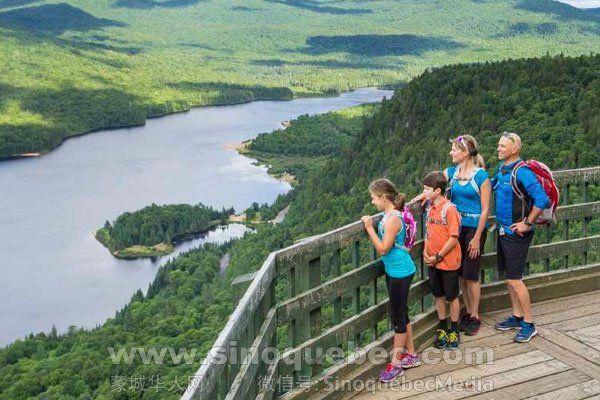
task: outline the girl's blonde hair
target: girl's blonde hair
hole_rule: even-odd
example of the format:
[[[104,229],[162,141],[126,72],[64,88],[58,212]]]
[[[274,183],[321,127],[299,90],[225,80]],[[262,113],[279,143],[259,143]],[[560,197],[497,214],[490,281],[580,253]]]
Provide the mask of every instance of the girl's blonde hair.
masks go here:
[[[384,196],[390,201],[394,204],[394,208],[401,211],[404,207],[406,199],[405,195],[397,190],[395,186],[392,182],[387,179],[381,179],[374,180],[369,186],[369,191],[376,195]]]
[[[485,168],[485,163],[484,159],[481,154],[479,154],[477,141],[473,136],[469,135],[462,135],[452,140],[452,144],[458,148],[468,152],[471,158],[476,166],[481,168]]]

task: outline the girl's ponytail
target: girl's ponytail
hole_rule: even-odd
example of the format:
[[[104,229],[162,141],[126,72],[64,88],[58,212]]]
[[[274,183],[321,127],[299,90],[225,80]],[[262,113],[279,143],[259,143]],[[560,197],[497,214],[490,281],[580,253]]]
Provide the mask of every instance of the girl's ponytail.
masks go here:
[[[403,193],[397,192],[397,193],[393,202],[395,209],[401,211],[403,210],[405,205],[406,199],[405,195]]]

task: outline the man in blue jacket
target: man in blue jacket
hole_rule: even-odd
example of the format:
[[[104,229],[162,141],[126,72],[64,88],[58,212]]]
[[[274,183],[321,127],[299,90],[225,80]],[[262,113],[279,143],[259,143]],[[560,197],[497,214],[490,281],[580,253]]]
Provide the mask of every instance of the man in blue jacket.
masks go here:
[[[521,164],[520,152],[522,145],[520,137],[516,133],[503,132],[498,144],[498,157],[501,162],[498,172],[492,180],[492,185],[495,191],[496,221],[498,230],[497,255],[498,270],[506,272],[506,280],[511,302],[513,314],[495,325],[496,329],[504,331],[512,329],[519,329],[514,340],[522,343],[530,341],[537,333],[531,314],[531,302],[528,290],[522,279],[525,268],[528,252],[533,236],[533,223],[545,208],[549,207],[550,201],[542,186],[537,180],[531,169]],[[525,196],[516,195],[516,189]],[[515,167],[518,167],[515,174],[513,174]]]

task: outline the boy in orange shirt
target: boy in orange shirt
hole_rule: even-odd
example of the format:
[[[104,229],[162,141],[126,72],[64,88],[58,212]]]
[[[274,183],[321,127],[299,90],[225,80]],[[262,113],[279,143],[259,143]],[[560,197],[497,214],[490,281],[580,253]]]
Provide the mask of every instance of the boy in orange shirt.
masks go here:
[[[461,218],[456,208],[445,196],[447,180],[442,172],[431,172],[425,176],[423,181],[424,189],[423,193],[429,202],[427,209],[426,228],[426,236],[423,256],[425,262],[428,266],[429,279],[434,297],[439,320],[439,325],[433,345],[438,348],[457,348],[460,341],[458,329],[458,323],[460,306],[458,297],[459,291],[459,278],[458,271],[461,264],[461,253],[459,238]],[[450,306],[451,327],[448,329],[446,317],[446,301]]]

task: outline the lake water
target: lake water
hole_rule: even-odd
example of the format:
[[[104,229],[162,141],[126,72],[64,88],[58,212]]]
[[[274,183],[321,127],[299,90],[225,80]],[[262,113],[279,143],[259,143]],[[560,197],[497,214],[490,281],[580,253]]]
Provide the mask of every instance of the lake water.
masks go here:
[[[150,204],[201,203],[219,208],[233,206],[239,213],[255,202],[272,202],[277,196],[290,190],[290,186],[269,176],[265,168],[252,165],[254,161],[224,148],[225,143],[242,141],[279,127],[281,122],[306,113],[319,113],[391,97],[392,92],[372,89],[361,89],[338,97],[299,99],[288,101],[261,101],[232,106],[198,108],[188,112],[151,120],[143,127],[108,130],[70,139],[57,149],[43,157],[0,162],[0,295],[0,345],[5,345],[32,332],[49,331],[54,324],[61,333],[71,325],[90,328],[100,324],[128,302],[133,293],[140,288],[145,291],[154,278],[158,267],[173,255],[157,260],[116,260],[92,235],[107,220],[113,221],[122,212],[135,210]],[[221,242],[244,234],[245,226],[236,224],[180,245],[177,253],[207,242]]]

